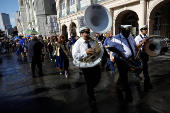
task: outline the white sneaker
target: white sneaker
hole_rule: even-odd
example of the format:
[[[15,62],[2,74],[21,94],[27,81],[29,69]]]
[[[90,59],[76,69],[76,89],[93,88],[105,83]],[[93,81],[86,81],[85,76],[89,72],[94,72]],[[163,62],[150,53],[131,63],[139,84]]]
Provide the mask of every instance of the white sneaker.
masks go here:
[[[65,72],[65,76],[67,79],[68,75],[68,72],[66,70]]]

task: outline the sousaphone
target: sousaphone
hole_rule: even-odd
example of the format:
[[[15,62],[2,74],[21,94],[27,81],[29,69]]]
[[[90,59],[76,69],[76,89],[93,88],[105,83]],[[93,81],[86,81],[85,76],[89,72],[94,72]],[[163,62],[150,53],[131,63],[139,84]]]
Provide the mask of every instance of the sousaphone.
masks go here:
[[[110,13],[104,6],[97,4],[93,4],[89,6],[88,6],[86,10],[85,11],[85,20],[87,25],[93,32],[100,33],[100,34],[105,33],[111,29],[112,23],[112,18]],[[96,44],[93,48],[94,52],[92,55],[90,54],[86,57],[81,60],[77,60],[75,59],[73,60],[73,64],[78,67],[85,68],[96,66],[98,64],[99,64],[102,59],[102,58],[104,51],[102,43],[98,40],[93,38],[90,39],[96,42]]]

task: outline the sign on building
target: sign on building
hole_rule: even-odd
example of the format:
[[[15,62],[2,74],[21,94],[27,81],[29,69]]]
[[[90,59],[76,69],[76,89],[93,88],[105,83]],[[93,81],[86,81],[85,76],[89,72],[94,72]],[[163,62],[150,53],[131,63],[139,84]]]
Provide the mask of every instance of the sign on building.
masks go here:
[[[47,16],[47,22],[48,26],[46,26],[46,29],[48,29],[49,33],[53,34],[54,32],[55,34],[59,31],[59,27],[57,21],[57,16],[55,15],[49,15],[51,16]]]
[[[78,23],[79,29],[83,27],[86,27],[87,25],[85,21],[85,20],[84,16],[80,16],[82,17],[77,17],[78,21]]]

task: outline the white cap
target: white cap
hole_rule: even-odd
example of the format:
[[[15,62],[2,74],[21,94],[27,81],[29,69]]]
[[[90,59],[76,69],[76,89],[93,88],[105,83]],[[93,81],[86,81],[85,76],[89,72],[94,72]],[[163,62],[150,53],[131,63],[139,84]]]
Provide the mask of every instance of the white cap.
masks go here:
[[[142,25],[144,26],[140,27],[140,30],[142,30],[146,28],[148,29],[148,25]]]
[[[79,30],[80,33],[85,31],[89,31],[90,33],[90,29],[87,27],[84,27],[80,28],[80,32]]]
[[[132,26],[130,25],[121,25],[121,29],[123,29],[130,30]]]

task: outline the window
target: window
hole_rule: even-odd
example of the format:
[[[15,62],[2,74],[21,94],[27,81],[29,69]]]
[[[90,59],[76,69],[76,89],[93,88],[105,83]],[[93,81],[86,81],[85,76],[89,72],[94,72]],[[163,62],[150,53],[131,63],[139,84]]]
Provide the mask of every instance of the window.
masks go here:
[[[71,13],[75,12],[75,0],[70,0],[69,3],[69,12]]]
[[[33,1],[33,8],[35,12],[35,5]]]
[[[80,0],[80,9],[81,9],[85,8],[88,4],[87,5],[88,1],[86,0]]]
[[[62,1],[61,2],[60,7],[61,11],[61,15],[64,16],[65,16],[65,4],[64,0]]]
[[[24,6],[23,1],[24,0],[21,0],[21,6]]]
[[[56,5],[56,3],[54,3],[53,2],[52,7],[53,14],[57,14]]]

